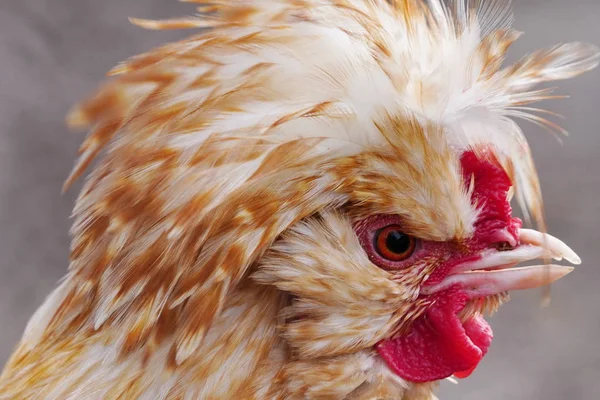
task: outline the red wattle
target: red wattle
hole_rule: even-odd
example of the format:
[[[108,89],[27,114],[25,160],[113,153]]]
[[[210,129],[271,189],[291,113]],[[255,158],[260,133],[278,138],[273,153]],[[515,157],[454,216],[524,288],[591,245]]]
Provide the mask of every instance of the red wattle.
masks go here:
[[[428,308],[424,315],[417,320],[406,335],[396,338],[380,342],[377,346],[378,352],[392,370],[401,377],[407,380],[415,382],[427,382],[442,379],[455,374],[467,376],[474,370],[489,348],[492,338],[492,330],[482,317],[475,317],[462,324],[456,315],[466,304],[467,298],[465,294],[456,289],[450,289],[437,296],[435,303]]]
[[[464,379],[470,376],[476,368],[476,366],[475,366],[470,369],[463,371],[456,372],[453,374],[455,377],[460,379]]]
[[[493,338],[493,333],[490,326],[480,315],[465,322],[463,325],[466,334],[469,338],[482,352],[482,358],[485,356]],[[458,371],[453,374],[458,378],[462,379],[466,378],[472,374],[478,365],[478,363],[471,368],[464,371]]]

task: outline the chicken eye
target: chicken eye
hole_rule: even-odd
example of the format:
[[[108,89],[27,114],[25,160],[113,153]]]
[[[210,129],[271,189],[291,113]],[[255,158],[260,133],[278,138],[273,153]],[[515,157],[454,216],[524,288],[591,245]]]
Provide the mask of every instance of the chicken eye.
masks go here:
[[[390,225],[376,231],[374,238],[374,245],[375,249],[380,256],[391,261],[402,261],[411,256],[414,251],[416,246],[416,242],[415,238],[402,232],[398,225]]]

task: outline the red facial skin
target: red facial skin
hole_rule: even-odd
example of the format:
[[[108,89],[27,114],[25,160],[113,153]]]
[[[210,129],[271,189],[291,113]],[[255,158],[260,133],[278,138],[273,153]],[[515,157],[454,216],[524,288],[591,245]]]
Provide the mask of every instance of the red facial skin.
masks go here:
[[[381,341],[376,347],[380,355],[394,372],[404,379],[415,382],[427,382],[442,379],[454,374],[458,377],[466,377],[474,370],[489,348],[492,338],[491,328],[483,318],[477,317],[462,323],[456,316],[465,306],[469,298],[460,285],[456,285],[428,297],[432,304],[414,324],[405,336]],[[358,223],[355,227],[358,237],[372,262],[387,270],[400,270],[409,268],[419,260],[429,259],[439,264],[424,284],[428,286],[437,284],[450,274],[459,264],[480,259],[483,250],[496,248],[509,242],[514,246],[519,245],[518,232],[522,224],[520,220],[511,216],[512,210],[506,196],[512,183],[506,173],[492,157],[479,158],[471,151],[462,154],[461,162],[466,188],[474,178],[473,204],[477,204],[480,211],[473,236],[460,242],[445,242],[419,241],[413,255],[401,262],[387,261],[375,251],[373,244],[374,231],[391,224],[402,224],[400,216],[374,216]]]

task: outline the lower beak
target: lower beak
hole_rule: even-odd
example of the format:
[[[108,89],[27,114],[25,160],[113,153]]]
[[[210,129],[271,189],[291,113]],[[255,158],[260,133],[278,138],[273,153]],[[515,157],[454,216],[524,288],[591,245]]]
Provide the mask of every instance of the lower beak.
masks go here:
[[[543,259],[566,260],[573,264],[578,265],[581,261],[574,251],[561,241],[555,237],[532,230],[522,229],[519,234],[521,245],[510,251],[502,251],[492,250],[483,253],[480,259],[459,265],[449,276],[438,284],[422,288],[422,294],[432,294],[457,284],[462,286],[467,294],[472,298],[489,296],[507,291],[529,289],[547,285],[563,277],[572,271],[573,267],[564,266],[553,264],[539,265],[517,268],[512,268],[519,263],[536,259]]]

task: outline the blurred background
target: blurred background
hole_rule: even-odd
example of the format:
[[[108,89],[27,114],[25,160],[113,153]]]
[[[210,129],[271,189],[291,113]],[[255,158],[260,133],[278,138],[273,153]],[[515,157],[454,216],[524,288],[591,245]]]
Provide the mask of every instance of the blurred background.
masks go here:
[[[83,136],[69,133],[64,126],[64,116],[72,104],[81,99],[100,83],[105,72],[129,56],[182,36],[185,32],[150,32],[131,26],[126,17],[156,18],[178,16],[193,12],[193,8],[172,0],[1,0],[0,5],[0,365],[4,364],[30,316],[66,270],[68,261],[70,214],[80,184],[62,196],[59,189],[70,170]],[[488,355],[470,378],[455,385],[444,381],[440,394],[441,400],[502,399],[598,399],[600,387],[600,248],[598,228],[600,224],[600,136],[597,131],[600,120],[600,69],[570,81],[560,82],[558,93],[571,95],[571,99],[554,101],[541,106],[567,116],[562,124],[572,135],[561,145],[534,125],[521,123],[531,144],[542,181],[550,232],[571,245],[585,261],[575,272],[552,288],[552,302],[550,308],[540,309],[541,292],[519,293],[490,321],[495,333],[495,340]],[[510,50],[512,61],[531,50],[565,41],[587,41],[600,45],[600,0],[515,0],[516,28],[527,33]]]

